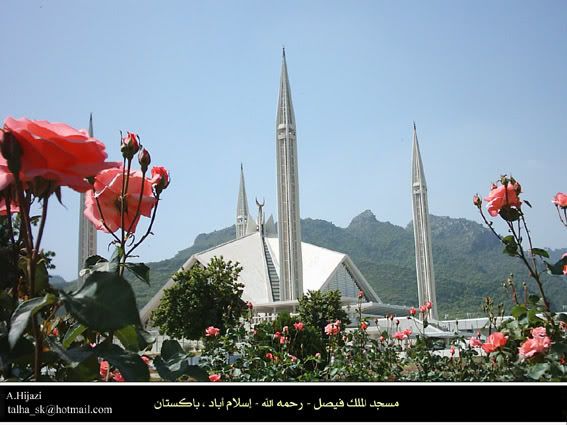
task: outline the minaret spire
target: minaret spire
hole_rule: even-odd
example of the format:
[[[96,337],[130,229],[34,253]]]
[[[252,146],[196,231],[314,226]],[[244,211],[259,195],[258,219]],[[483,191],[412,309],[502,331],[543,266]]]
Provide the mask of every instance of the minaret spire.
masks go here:
[[[277,171],[278,195],[278,224],[280,279],[280,288],[281,300],[294,300],[303,295],[303,274],[302,263],[299,197],[298,168],[295,119],[288,76],[285,52],[285,47],[282,51],[282,63],[276,125]]]
[[[86,218],[83,212],[85,205],[85,200],[86,196],[85,193],[80,193],[80,203],[79,207],[80,211],[79,226],[78,268],[79,273],[84,267],[85,260],[90,257],[97,254],[97,238],[96,229],[92,223],[88,220]],[[94,137],[92,112],[89,119],[89,136]]]
[[[416,127],[414,121],[413,138],[412,176],[413,227],[414,231],[418,296],[420,305],[425,304],[428,300],[432,302],[433,306],[431,310],[431,318],[438,320],[436,298],[436,289],[432,253],[428,206],[427,187],[418,141]]]
[[[240,184],[237,203],[236,220],[236,238],[244,237],[247,233],[249,214],[248,204],[245,186],[243,167],[241,162]]]

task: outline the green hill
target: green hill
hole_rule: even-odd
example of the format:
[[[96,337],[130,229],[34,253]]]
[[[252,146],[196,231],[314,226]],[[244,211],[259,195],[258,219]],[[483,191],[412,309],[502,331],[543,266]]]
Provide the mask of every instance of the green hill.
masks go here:
[[[519,292],[523,281],[528,282],[532,291],[536,293],[536,288],[531,283],[520,260],[503,255],[500,242],[483,226],[470,220],[445,217],[430,216],[439,313],[451,317],[466,317],[467,313],[480,314],[484,296],[492,296],[497,304],[502,302],[510,306],[510,297],[502,285],[511,272],[515,275]],[[417,305],[417,286],[415,270],[415,255],[412,222],[405,228],[377,220],[373,213],[368,209],[353,219],[347,228],[342,228],[324,220],[308,219],[302,220],[302,237],[305,242],[346,253],[350,256],[382,299],[389,303],[409,305]],[[234,238],[234,225],[227,228],[198,236],[191,247],[181,251],[171,259],[150,264],[152,286],[138,282],[134,284],[139,306],[143,306],[179,267],[193,254],[207,249]],[[567,278],[546,275],[545,291],[555,308],[562,309],[567,303]],[[553,259],[558,259],[567,249],[551,251]]]

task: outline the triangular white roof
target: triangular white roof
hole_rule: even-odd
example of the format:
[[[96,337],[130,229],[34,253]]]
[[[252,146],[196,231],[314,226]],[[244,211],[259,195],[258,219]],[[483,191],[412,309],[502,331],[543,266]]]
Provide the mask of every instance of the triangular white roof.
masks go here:
[[[264,250],[263,239],[258,231],[235,240],[217,246],[191,256],[182,267],[187,270],[196,264],[207,265],[213,257],[222,257],[228,261],[238,262],[242,268],[239,279],[244,285],[242,299],[257,304],[264,304],[273,302],[272,293]],[[346,254],[302,242],[303,278],[304,292],[319,290],[333,279],[339,269],[343,267],[356,283],[359,288],[364,291],[368,300],[372,302],[382,303],[380,299],[351,260]],[[141,311],[141,315],[144,322],[148,320],[152,311],[158,306],[164,290],[173,285],[174,281],[170,279],[156,294]],[[277,238],[264,238],[272,261],[279,276],[279,242]]]

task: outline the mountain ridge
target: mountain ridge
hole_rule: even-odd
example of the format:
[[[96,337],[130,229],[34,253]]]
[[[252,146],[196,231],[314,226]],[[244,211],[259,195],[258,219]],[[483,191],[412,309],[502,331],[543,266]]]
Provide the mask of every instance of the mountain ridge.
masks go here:
[[[518,292],[521,293],[521,283],[529,279],[519,259],[509,257],[502,253],[501,243],[481,224],[467,219],[430,215],[430,220],[439,312],[442,318],[445,314],[451,316],[464,317],[466,313],[479,314],[484,297],[492,296],[496,304],[501,302],[510,307],[510,297],[501,286],[511,272],[516,276]],[[417,304],[417,286],[415,270],[415,252],[412,221],[405,227],[379,221],[371,210],[366,210],[353,218],[347,227],[343,228],[325,220],[309,218],[301,220],[303,241],[348,254],[384,302],[412,306]],[[233,239],[235,232],[235,225],[208,233],[202,233],[197,236],[193,245],[180,251],[173,257],[157,262],[149,263],[152,285],[148,286],[139,282],[133,284],[141,308],[167,280],[192,255]],[[567,283],[565,278],[546,276],[546,294],[557,309],[567,304]],[[551,258],[559,258],[564,250],[550,250]],[[534,284],[527,283],[532,292],[537,293]]]

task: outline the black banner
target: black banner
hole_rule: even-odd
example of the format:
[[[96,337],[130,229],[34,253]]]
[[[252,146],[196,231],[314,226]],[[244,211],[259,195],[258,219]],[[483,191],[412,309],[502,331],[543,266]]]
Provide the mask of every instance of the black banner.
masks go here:
[[[306,421],[356,421],[421,422],[427,421],[466,422],[567,422],[567,385],[528,385],[414,384],[406,385],[357,383],[353,384],[257,384],[252,385],[215,383],[174,385],[168,384],[139,385],[119,383],[111,384],[102,383],[89,385],[36,384],[32,385],[0,384],[0,422],[47,421],[99,422],[114,421],[239,421],[243,422]]]

